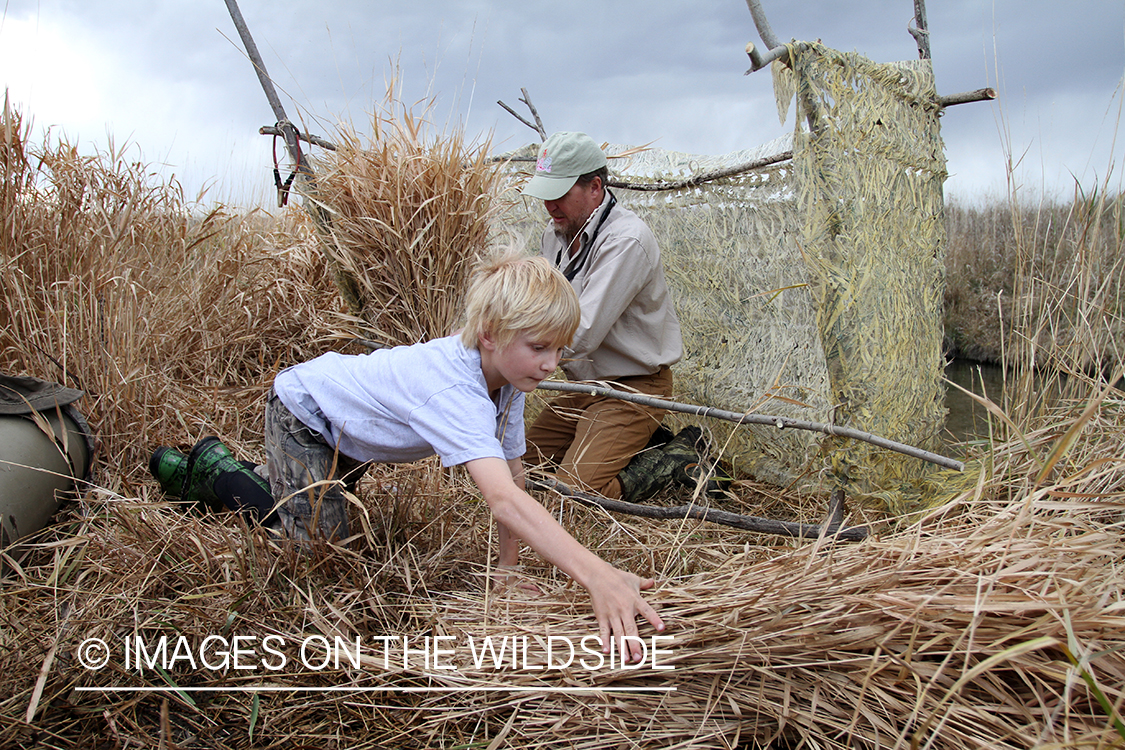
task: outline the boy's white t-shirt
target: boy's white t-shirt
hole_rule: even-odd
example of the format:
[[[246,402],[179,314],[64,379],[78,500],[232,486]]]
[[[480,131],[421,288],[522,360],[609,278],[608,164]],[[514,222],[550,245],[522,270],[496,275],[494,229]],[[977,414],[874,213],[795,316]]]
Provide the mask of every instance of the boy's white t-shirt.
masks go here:
[[[443,466],[452,466],[483,457],[518,458],[525,452],[523,415],[525,395],[509,384],[500,388],[496,402],[490,397],[482,370],[479,350],[466,348],[457,335],[413,345],[379,350],[360,355],[329,353],[279,372],[273,384],[279,399],[299,420],[347,456],[360,461],[411,462],[437,453]]]

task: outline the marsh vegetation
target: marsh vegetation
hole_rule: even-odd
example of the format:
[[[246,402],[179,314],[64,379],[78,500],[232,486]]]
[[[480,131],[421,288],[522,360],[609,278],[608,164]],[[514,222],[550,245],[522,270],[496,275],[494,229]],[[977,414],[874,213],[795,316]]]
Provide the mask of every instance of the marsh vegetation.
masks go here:
[[[234,213],[220,206],[202,210],[116,152],[81,158],[67,143],[32,143],[16,112],[4,112],[0,140],[0,369],[56,380],[86,392],[82,406],[100,439],[96,473],[47,530],[2,553],[7,572],[0,581],[0,744],[9,747],[617,747],[635,740],[647,747],[749,747],[777,743],[795,747],[1107,747],[1121,742],[1125,689],[1123,573],[1125,506],[1125,395],[1110,385],[1123,375],[1122,201],[1101,186],[1062,206],[949,211],[947,331],[960,354],[1004,362],[1013,373],[985,404],[987,428],[970,446],[965,474],[935,473],[923,491],[940,499],[924,512],[901,517],[852,517],[874,531],[862,544],[777,539],[699,524],[618,518],[547,495],[542,500],[579,539],[619,566],[656,575],[662,581],[652,600],[670,624],[672,671],[570,670],[563,675],[461,664],[455,673],[375,660],[318,669],[213,670],[180,662],[173,670],[127,668],[118,657],[98,671],[82,667],[76,649],[86,638],[101,638],[118,652],[128,638],[233,636],[342,637],[589,634],[594,620],[570,581],[525,553],[523,572],[542,594],[489,585],[492,526],[487,508],[463,478],[432,463],[374,470],[354,498],[355,538],[300,553],[234,516],[208,516],[165,499],[145,468],[152,449],[218,434],[244,458],[261,457],[261,405],[277,369],[334,348],[354,352],[365,325],[343,302],[313,226],[301,211]],[[726,502],[738,512],[820,522],[825,498],[742,480]]]

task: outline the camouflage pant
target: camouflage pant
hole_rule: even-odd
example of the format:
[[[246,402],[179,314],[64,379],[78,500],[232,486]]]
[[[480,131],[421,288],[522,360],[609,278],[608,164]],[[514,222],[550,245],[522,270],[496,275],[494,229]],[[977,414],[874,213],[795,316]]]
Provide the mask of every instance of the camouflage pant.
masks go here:
[[[346,538],[348,534],[347,502],[343,490],[352,492],[368,466],[336,451],[317,433],[311,430],[293,415],[271,390],[265,411],[265,443],[269,482],[275,502],[286,499],[277,512],[287,535],[298,540],[309,540],[317,528],[325,538]]]

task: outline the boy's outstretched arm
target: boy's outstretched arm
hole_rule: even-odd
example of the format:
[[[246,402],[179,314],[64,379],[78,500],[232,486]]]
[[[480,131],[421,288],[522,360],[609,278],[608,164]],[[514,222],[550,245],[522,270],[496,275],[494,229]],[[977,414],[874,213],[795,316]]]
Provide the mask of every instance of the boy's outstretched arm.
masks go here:
[[[498,458],[483,458],[467,462],[466,467],[485,498],[498,524],[507,529],[510,535],[523,540],[545,559],[576,580],[588,591],[598,624],[603,650],[608,652],[611,638],[638,635],[636,616],[641,613],[657,631],[665,629],[663,621],[639,593],[654,586],[654,582],[614,567],[580,544],[559,524],[543,506],[517,485],[508,463]],[[621,654],[629,653],[635,662],[644,657],[641,643],[621,641]]]
[[[502,566],[514,566],[518,565],[520,546],[520,539],[502,523],[498,522],[498,564]],[[518,489],[526,491],[524,467],[522,458],[514,458],[506,462],[511,473],[513,481]]]

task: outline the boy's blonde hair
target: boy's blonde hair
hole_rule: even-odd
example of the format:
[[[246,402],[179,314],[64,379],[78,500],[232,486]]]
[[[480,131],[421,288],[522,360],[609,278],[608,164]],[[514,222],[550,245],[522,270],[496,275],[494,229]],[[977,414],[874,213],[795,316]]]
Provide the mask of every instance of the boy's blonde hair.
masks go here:
[[[489,334],[501,350],[506,347],[523,331],[535,339],[556,345],[569,346],[580,321],[580,310],[577,296],[568,280],[543,257],[533,257],[509,251],[484,259],[474,270],[466,300],[466,321],[460,337],[467,348],[477,348],[481,334]]]

